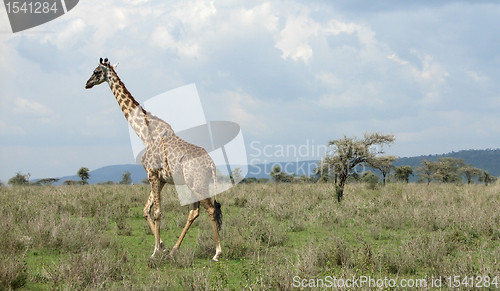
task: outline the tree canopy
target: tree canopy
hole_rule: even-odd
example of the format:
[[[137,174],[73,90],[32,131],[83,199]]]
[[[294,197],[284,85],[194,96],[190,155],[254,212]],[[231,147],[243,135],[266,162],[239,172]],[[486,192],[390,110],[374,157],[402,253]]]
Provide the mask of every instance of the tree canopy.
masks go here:
[[[29,182],[30,174],[22,174],[22,172],[17,172],[16,175],[8,180],[8,184],[14,186],[30,185],[29,184]]]
[[[413,175],[413,170],[411,166],[405,165],[407,166],[400,166],[395,168],[395,178],[398,180],[408,183],[409,181],[409,176],[412,175]]]
[[[122,176],[122,181],[121,179],[120,184],[127,185],[128,185],[132,184],[131,173],[127,171],[125,171],[125,172]]]
[[[332,140],[327,144],[332,148],[332,154],[325,156],[322,162],[328,164],[330,169],[333,173],[335,182],[337,186],[337,197],[339,202],[342,200],[344,187],[347,180],[354,172],[355,167],[361,164],[371,165],[369,164],[371,163],[375,164],[375,160],[378,155],[384,153],[383,146],[391,144],[396,140],[393,134],[369,133],[365,133],[363,138],[359,139],[355,137],[350,137],[344,136],[342,139]]]
[[[394,168],[393,163],[393,162],[397,160],[397,156],[377,156],[368,161],[370,167],[374,169],[376,169],[380,171],[383,177],[382,181],[384,186],[386,183],[386,176],[391,173],[392,169]]]
[[[81,167],[78,171],[77,174],[80,178],[81,179],[80,183],[83,185],[84,184],[88,184],[87,180],[90,178],[89,169],[85,167]]]
[[[292,182],[293,176],[284,172],[282,172],[282,170],[280,166],[274,166],[271,171],[270,175],[274,180],[277,183],[281,183],[285,182],[289,183]]]

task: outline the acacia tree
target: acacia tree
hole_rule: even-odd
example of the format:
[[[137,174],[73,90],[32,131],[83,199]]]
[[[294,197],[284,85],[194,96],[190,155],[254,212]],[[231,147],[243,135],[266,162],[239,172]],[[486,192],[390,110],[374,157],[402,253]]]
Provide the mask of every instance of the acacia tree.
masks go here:
[[[479,182],[484,182],[486,187],[490,183],[494,183],[497,179],[497,178],[491,175],[486,171],[483,171],[481,175],[480,173],[479,179],[478,177]]]
[[[458,170],[465,176],[467,180],[467,184],[471,184],[473,178],[475,177],[479,177],[482,173],[483,172],[482,170],[478,168],[472,167],[472,165],[466,165]]]
[[[337,198],[339,202],[342,200],[345,184],[349,176],[351,176],[354,172],[354,168],[361,164],[369,164],[378,155],[384,153],[383,146],[394,142],[395,138],[393,134],[370,133],[364,133],[364,139],[359,139],[355,137],[349,138],[344,135],[344,138],[335,140],[331,140],[328,144],[332,149],[332,154],[325,156],[322,162],[328,164],[336,177],[336,190]]]
[[[242,175],[242,171],[240,167],[237,167],[231,171],[231,175],[233,179],[235,184],[238,183],[244,179],[244,177]]]
[[[400,166],[395,168],[395,176],[397,180],[403,181],[407,183],[409,182],[409,176],[412,175],[413,175],[413,170],[411,166],[407,165],[405,166]]]
[[[386,176],[391,172],[394,167],[393,162],[397,160],[397,156],[378,156],[368,161],[370,167],[371,167],[378,170],[382,173],[383,179],[383,184],[385,187],[386,181]]]
[[[83,184],[81,185],[88,184],[87,180],[90,178],[89,169],[85,167],[81,167],[78,171],[77,174],[80,178],[81,179],[80,183]]]
[[[55,178],[43,178],[33,183],[33,185],[52,185],[54,183],[59,181],[61,179]]]
[[[125,172],[122,176],[122,181],[121,179],[120,184],[126,185],[130,185],[132,184],[131,173],[127,171],[125,171]]]
[[[458,159],[447,157],[443,158],[439,158],[438,160],[436,172],[433,175],[435,179],[444,183],[452,183],[461,182],[461,177],[460,179],[461,174],[459,170],[466,165],[464,159]]]
[[[276,183],[287,182],[291,182],[293,177],[293,176],[283,172],[282,171],[280,166],[274,166],[271,171],[270,176],[274,179]]]
[[[22,174],[22,172],[17,172],[16,175],[8,180],[8,184],[14,186],[29,185],[29,183],[30,173],[26,174]]]
[[[422,166],[416,168],[417,175],[423,180],[427,180],[427,184],[429,184],[432,180],[438,168],[438,162],[426,160],[427,159],[423,159],[421,163]]]

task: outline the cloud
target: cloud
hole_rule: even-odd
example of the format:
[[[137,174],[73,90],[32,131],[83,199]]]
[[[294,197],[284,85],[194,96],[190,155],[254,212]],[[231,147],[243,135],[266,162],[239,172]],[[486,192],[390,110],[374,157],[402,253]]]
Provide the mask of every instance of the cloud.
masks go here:
[[[174,7],[172,15],[186,24],[191,26],[195,30],[200,29],[207,24],[210,19],[216,14],[217,10],[214,4],[214,1],[202,0],[194,0],[192,1],[179,1]]]
[[[395,53],[392,54],[386,57],[389,59],[393,60],[398,63],[402,65],[404,65],[408,64],[408,61],[403,60],[398,57]]]
[[[240,89],[237,90],[226,90],[217,93],[210,96],[211,101],[207,108],[211,113],[208,114],[213,116],[213,112],[216,112],[217,116],[212,118],[218,120],[224,120],[224,119],[238,123],[244,129],[243,131],[256,137],[268,137],[273,131],[273,126],[269,123],[272,119],[272,116],[267,116],[269,105],[251,96]]]
[[[199,50],[200,50],[199,46],[196,42],[192,40],[187,41],[182,41],[175,39],[166,27],[162,26],[158,26],[152,33],[151,38],[151,43],[163,49],[170,49],[179,55],[184,56],[190,58],[195,58],[200,56]]]
[[[1,141],[14,145],[41,144],[91,144],[97,152],[100,147],[129,146],[127,125],[110,91],[104,86],[85,92],[83,86],[100,57],[107,57],[114,63],[119,62],[118,73],[139,103],[164,91],[195,82],[210,120],[231,120],[240,123],[246,139],[266,139],[268,144],[289,144],[306,140],[326,141],[342,135],[361,135],[365,130],[395,132],[402,155],[407,155],[465,145],[468,137],[483,141],[482,147],[492,147],[499,142],[494,124],[498,124],[495,110],[500,107],[498,83],[493,81],[500,72],[497,64],[499,45],[492,36],[499,18],[498,5],[461,1],[448,1],[443,5],[427,1],[412,5],[391,1],[381,5],[373,5],[355,1],[328,3],[321,1],[213,1],[197,0],[166,2],[158,0],[82,1],[69,13],[38,28],[55,33],[0,35],[0,83],[0,105],[4,110],[0,122]],[[85,161],[81,159],[66,167],[78,168]],[[116,162],[103,159],[94,163],[104,165]]]
[[[468,71],[466,72],[469,77],[476,82],[480,83],[484,83],[489,81],[490,79],[487,75],[481,74],[481,76],[478,72],[472,71]]]
[[[446,78],[450,75],[438,62],[433,61],[433,57],[427,54],[422,55],[424,56],[420,56],[421,64],[421,69],[415,66],[411,66],[411,69],[416,80],[422,84],[422,91],[425,97],[420,101],[425,105],[431,105],[436,103],[441,100],[441,89],[446,82]],[[417,54],[417,52],[413,50],[413,53]]]
[[[52,111],[46,106],[40,103],[22,98],[19,97],[14,100],[14,106],[13,111],[18,114],[22,114],[30,116],[41,117],[48,116],[52,114]]]
[[[426,143],[430,140],[435,144],[446,144],[451,142],[454,146],[449,150],[466,149],[472,148],[475,145],[488,140],[491,135],[500,133],[500,128],[496,125],[500,122],[500,118],[495,116],[485,116],[481,113],[475,112],[467,112],[455,110],[444,111],[440,110],[434,111],[426,111],[418,113],[418,115],[407,119],[402,123],[400,128],[396,133],[398,141],[402,143],[409,143],[413,144]]]
[[[275,47],[280,49],[282,53],[281,57],[286,60],[289,57],[294,60],[301,59],[306,62],[312,57],[313,51],[309,43],[310,38],[318,35],[318,31],[322,27],[316,22],[303,15],[291,16],[287,18],[285,28],[279,33],[279,37],[277,39]]]
[[[277,31],[279,22],[279,17],[274,14],[274,7],[268,2],[266,2],[248,9],[244,8],[240,8],[235,11],[231,13],[231,18],[235,21],[239,22],[246,26],[252,26],[259,25],[270,31]]]

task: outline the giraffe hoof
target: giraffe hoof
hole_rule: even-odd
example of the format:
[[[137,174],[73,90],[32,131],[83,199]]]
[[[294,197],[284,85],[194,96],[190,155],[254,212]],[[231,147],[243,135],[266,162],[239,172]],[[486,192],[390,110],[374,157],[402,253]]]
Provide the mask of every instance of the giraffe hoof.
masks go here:
[[[218,261],[219,260],[211,259],[211,261],[209,262],[213,263],[217,263]]]
[[[170,251],[169,256],[173,257],[177,252],[179,250],[176,248],[174,248]]]
[[[159,264],[159,260],[156,258],[152,256],[151,256],[148,261],[148,267],[152,269],[158,268]]]

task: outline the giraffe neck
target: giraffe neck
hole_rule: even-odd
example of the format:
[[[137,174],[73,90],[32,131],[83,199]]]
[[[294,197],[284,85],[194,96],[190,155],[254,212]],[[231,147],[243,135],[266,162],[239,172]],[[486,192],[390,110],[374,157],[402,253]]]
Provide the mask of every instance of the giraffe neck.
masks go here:
[[[135,132],[144,144],[146,146],[153,136],[151,135],[163,135],[167,133],[170,135],[175,135],[175,134],[170,125],[164,121],[144,110],[127,89],[114,70],[113,67],[109,67],[108,74],[108,83],[124,115],[131,127]]]
[[[130,116],[131,112],[138,109],[144,112],[145,116],[146,115],[145,111],[140,105],[133,97],[130,92],[129,92],[112,67],[109,67],[108,73],[108,77],[107,81],[109,85],[111,90],[115,97],[121,109],[124,114],[126,119],[130,122]]]
[[[149,118],[150,114],[143,109],[140,104],[136,101],[120,79],[112,67],[109,67],[108,72],[108,79],[107,81],[125,117],[134,131],[145,145],[146,145],[150,137],[149,129],[150,123]]]

